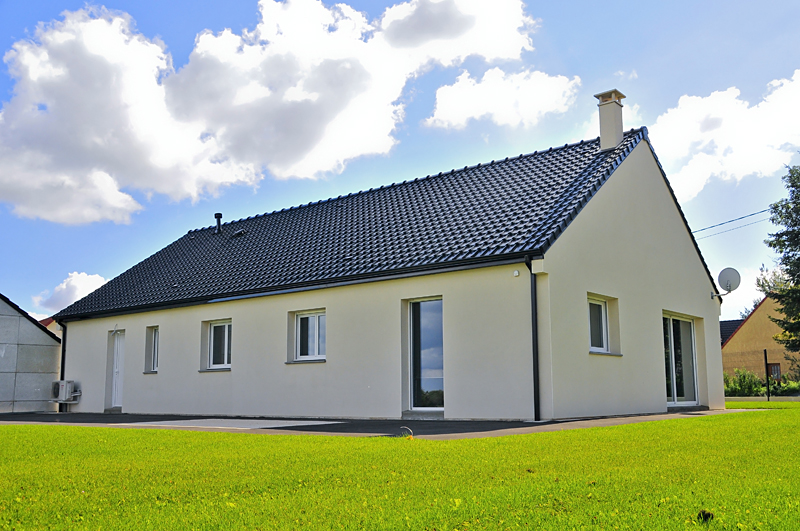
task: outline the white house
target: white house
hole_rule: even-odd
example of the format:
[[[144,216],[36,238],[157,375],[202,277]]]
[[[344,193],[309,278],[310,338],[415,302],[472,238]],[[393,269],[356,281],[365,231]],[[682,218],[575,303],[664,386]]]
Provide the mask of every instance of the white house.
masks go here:
[[[71,411],[312,417],[490,419],[542,419],[664,412],[673,407],[724,408],[719,329],[719,299],[712,279],[643,127],[623,134],[619,91],[600,94],[601,138],[487,163],[226,223],[191,231],[55,316],[65,329],[65,378],[77,381],[83,394]]]
[[[60,364],[60,339],[4,295],[0,293],[0,413],[56,411],[56,404],[51,401],[52,383],[59,378]]]

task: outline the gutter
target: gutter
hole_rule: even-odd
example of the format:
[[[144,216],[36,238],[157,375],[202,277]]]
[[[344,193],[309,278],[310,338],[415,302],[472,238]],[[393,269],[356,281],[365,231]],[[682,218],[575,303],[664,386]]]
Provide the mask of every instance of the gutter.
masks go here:
[[[59,380],[64,380],[65,378],[66,346],[67,348],[67,327],[66,322],[60,321],[56,321],[58,325],[62,327],[61,351],[60,372],[59,376]],[[65,404],[59,403],[59,412],[67,412],[67,405]]]
[[[534,405],[534,421],[541,421],[540,408],[539,361],[538,336],[538,320],[537,303],[536,276],[532,268],[532,256],[526,256],[525,263],[531,274],[531,323],[532,345],[533,381]]]
[[[345,277],[341,280],[326,279],[299,283],[285,287],[269,287],[231,294],[206,296],[174,301],[157,302],[134,307],[112,309],[60,316],[59,323],[72,321],[169,309],[252,298],[345,286],[349,285],[392,280],[479,268],[514,264],[531,259],[541,259],[544,255],[534,250],[534,254],[515,253],[506,255],[476,258],[455,263],[438,263],[415,267],[397,271],[381,271]]]

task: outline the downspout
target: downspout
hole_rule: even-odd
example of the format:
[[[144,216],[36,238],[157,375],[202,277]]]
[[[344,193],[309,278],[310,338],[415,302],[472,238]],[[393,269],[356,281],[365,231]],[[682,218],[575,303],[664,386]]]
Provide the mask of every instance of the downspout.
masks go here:
[[[65,362],[66,358],[67,336],[67,326],[65,322],[56,322],[62,328],[61,349],[61,354],[60,371],[59,380],[65,380]],[[59,404],[59,412],[66,412],[67,404]]]
[[[531,317],[532,349],[534,408],[534,421],[541,421],[540,408],[539,362],[538,335],[537,303],[536,276],[532,270],[532,260],[530,256],[526,256],[525,263],[531,274],[530,290],[531,302]]]

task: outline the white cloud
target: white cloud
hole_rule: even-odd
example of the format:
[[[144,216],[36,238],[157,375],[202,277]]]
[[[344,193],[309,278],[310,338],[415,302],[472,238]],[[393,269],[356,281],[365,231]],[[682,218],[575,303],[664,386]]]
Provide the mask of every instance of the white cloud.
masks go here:
[[[652,141],[679,200],[686,201],[696,196],[711,178],[739,181],[748,175],[769,176],[782,169],[790,162],[800,143],[800,70],[796,70],[792,78],[772,81],[768,86],[768,92],[761,102],[753,106],[741,99],[739,90],[734,87],[702,97],[686,95],[680,98],[677,106],[660,115],[650,130]]]
[[[32,297],[34,303],[37,307],[51,311],[55,313],[87,295],[103,285],[108,281],[101,276],[96,274],[89,274],[82,272],[71,272],[66,279],[53,289],[52,294],[48,289],[40,294]]]
[[[408,80],[422,74],[434,64],[453,66],[474,55],[489,61],[518,59],[523,51],[532,49],[529,34],[536,27],[520,0],[413,0],[390,7],[374,22],[344,3],[328,8],[318,0],[259,1],[262,20],[253,32],[200,33],[187,65],[175,73],[163,44],[136,32],[128,15],[95,7],[66,13],[63,20],[39,27],[33,40],[17,41],[4,58],[16,82],[12,99],[4,104],[0,116],[0,201],[12,204],[17,215],[73,224],[107,220],[125,224],[142,207],[130,193],[163,194],[174,200],[197,199],[233,183],[256,185],[266,169],[277,178],[315,178],[327,172],[340,172],[348,161],[368,154],[386,154],[396,141],[392,133],[405,114],[399,99]]]
[[[616,72],[615,75],[619,77],[624,80],[633,80],[638,79],[638,74],[634,68],[630,72],[626,72],[622,70]]]
[[[50,317],[50,315],[46,314],[39,313],[33,312],[26,312],[37,321],[41,321]]]
[[[498,68],[492,68],[486,72],[480,82],[473,79],[468,72],[462,73],[453,85],[443,86],[437,90],[435,112],[426,122],[430,126],[457,128],[464,128],[469,120],[489,117],[495,123],[502,126],[534,126],[546,113],[563,113],[571,106],[580,85],[580,80],[577,76],[572,79],[562,76],[550,76],[542,72],[528,70],[514,74],[507,74]]]

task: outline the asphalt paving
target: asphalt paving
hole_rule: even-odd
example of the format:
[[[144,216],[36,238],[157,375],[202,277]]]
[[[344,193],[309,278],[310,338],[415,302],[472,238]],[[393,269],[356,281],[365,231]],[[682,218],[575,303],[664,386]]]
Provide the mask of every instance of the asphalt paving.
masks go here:
[[[237,433],[313,435],[356,436],[366,437],[383,436],[397,437],[412,435],[416,438],[440,440],[504,436],[607,426],[614,426],[633,423],[723,414],[746,410],[704,410],[642,415],[620,416],[535,422],[529,421],[455,420],[351,419],[200,416],[180,415],[153,415],[118,413],[101,414],[93,413],[10,413],[0,414],[0,424],[59,424],[63,425],[134,429],[169,429],[203,431],[219,431]]]

